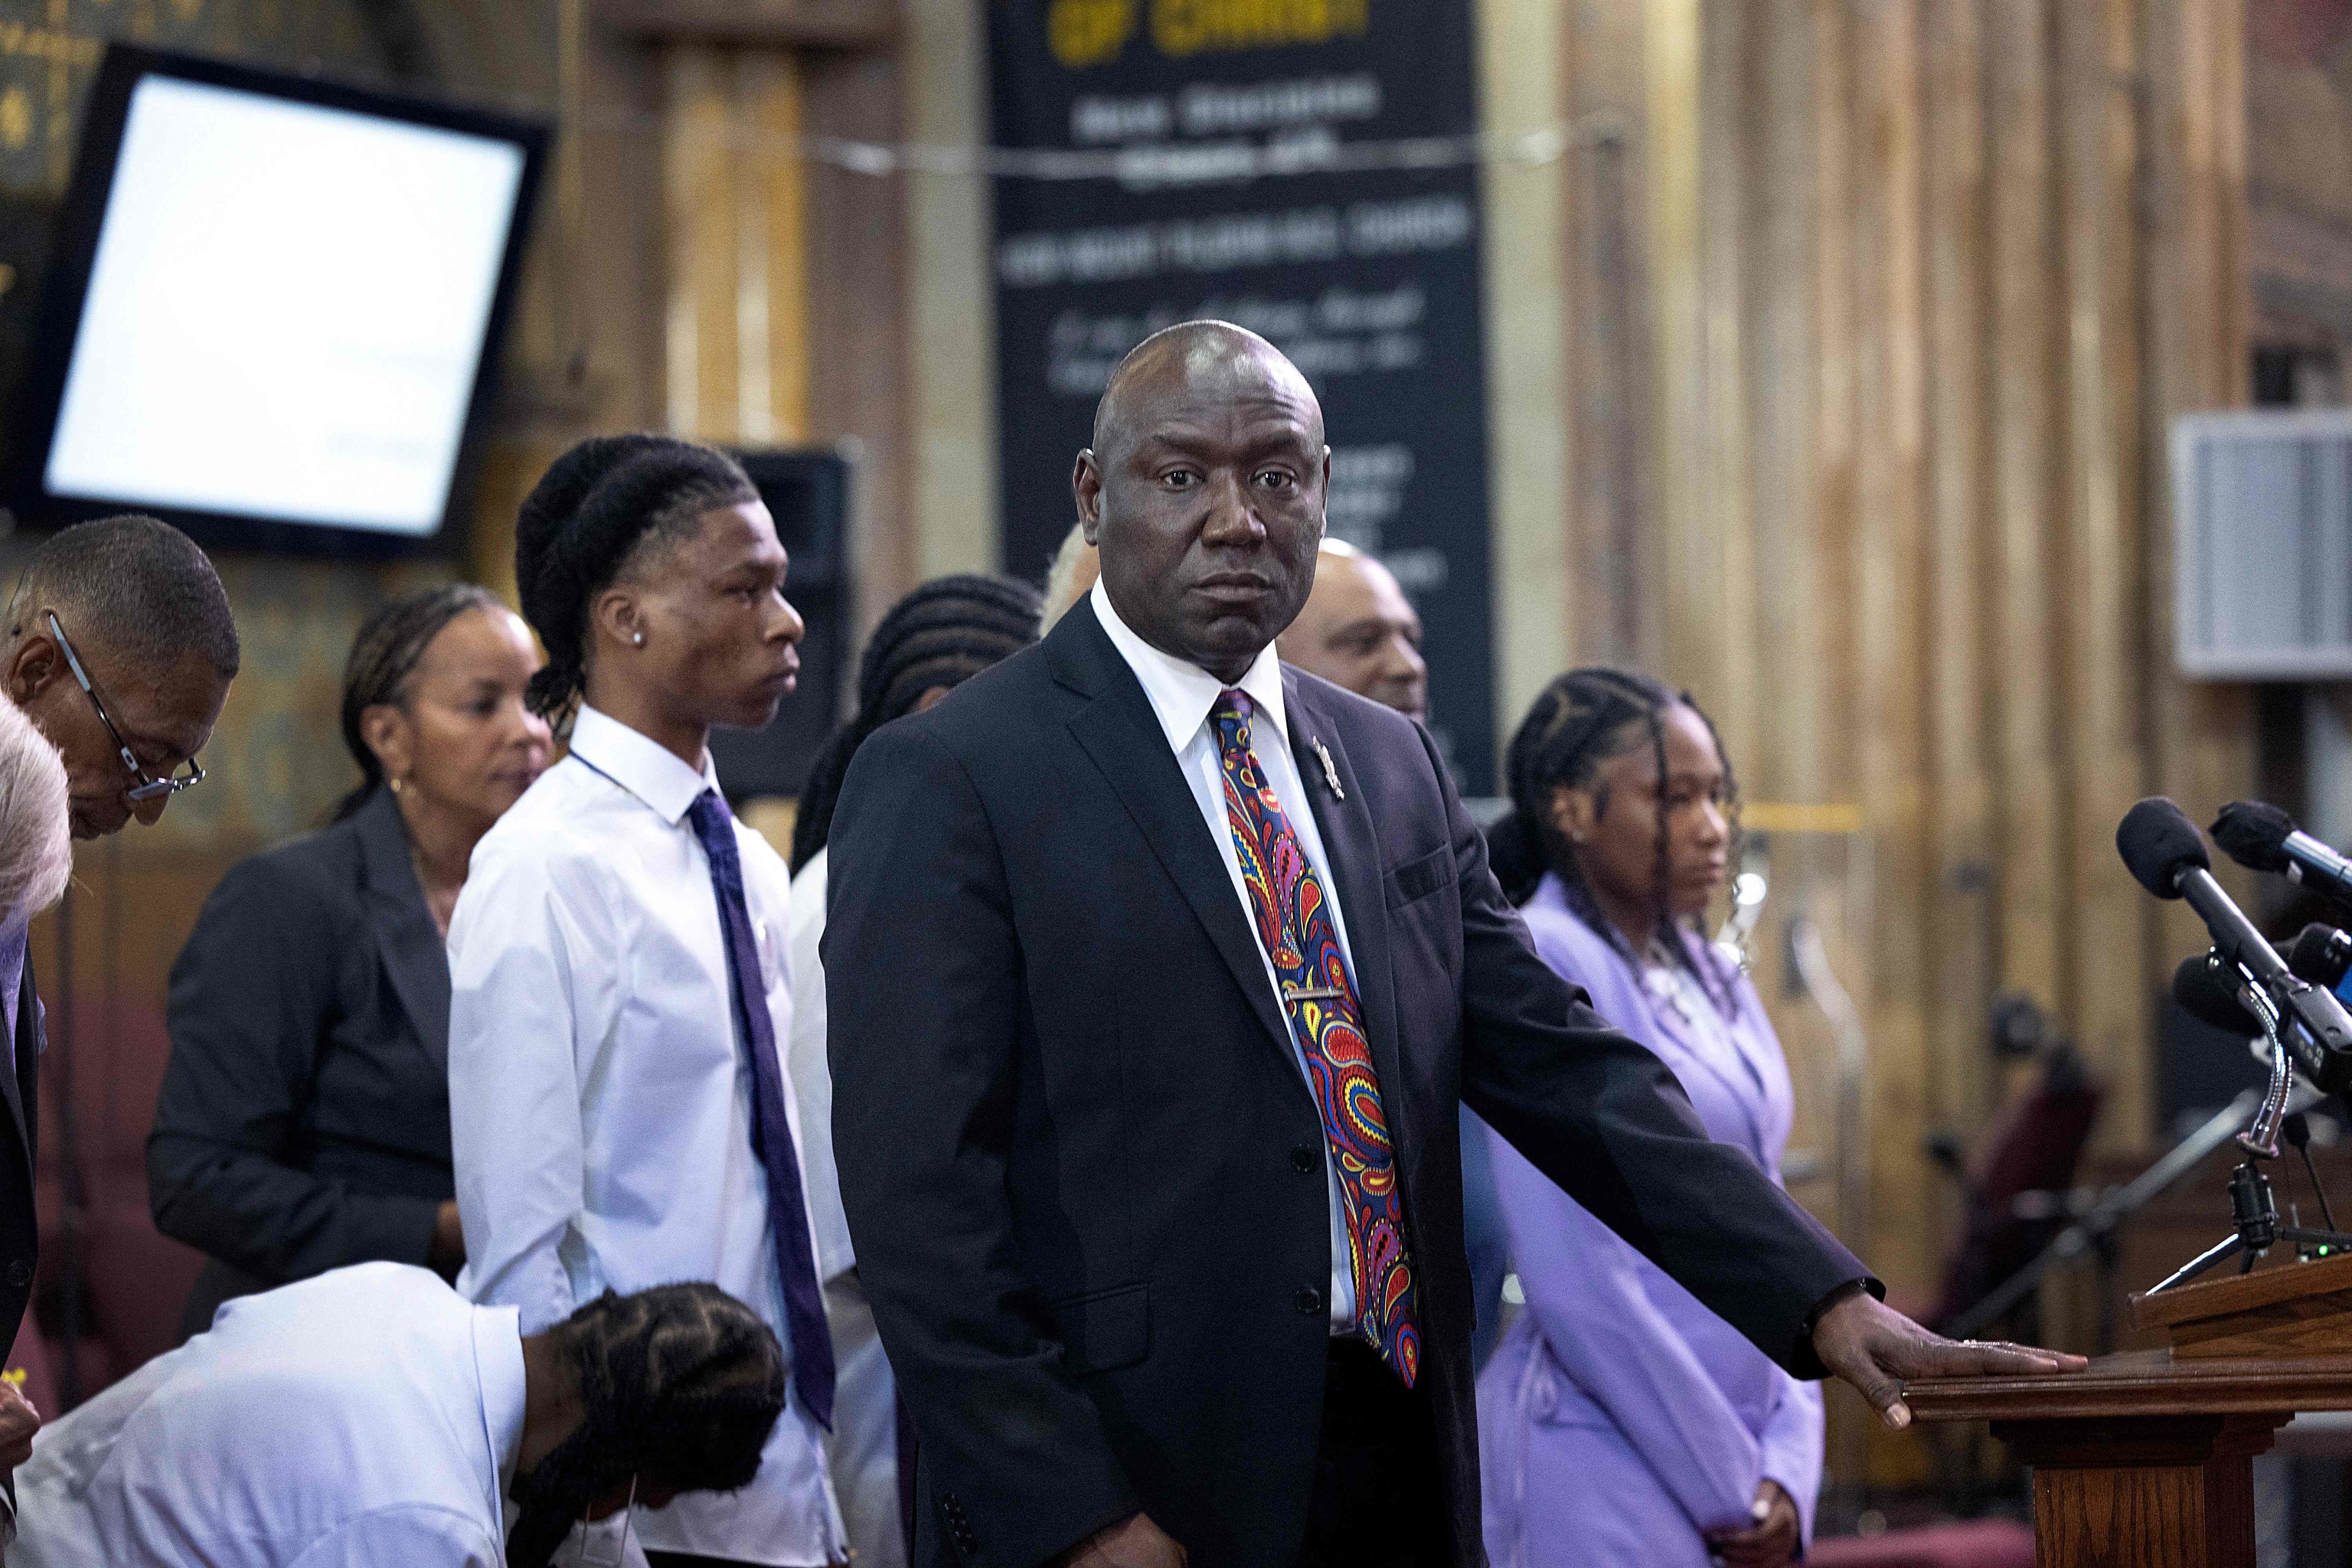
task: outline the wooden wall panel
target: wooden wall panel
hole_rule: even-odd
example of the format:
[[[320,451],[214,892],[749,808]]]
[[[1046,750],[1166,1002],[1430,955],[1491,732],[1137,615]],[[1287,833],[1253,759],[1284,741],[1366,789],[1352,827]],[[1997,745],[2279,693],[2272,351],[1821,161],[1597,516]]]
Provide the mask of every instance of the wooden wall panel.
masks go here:
[[[2147,612],[2151,647],[2150,741],[2156,786],[2181,800],[2203,821],[2219,804],[2253,792],[2251,688],[2186,682],[2169,670],[2174,637],[2171,520],[2166,479],[2165,430],[2175,415],[2245,402],[2251,364],[2245,116],[2226,107],[2244,101],[2246,23],[2243,0],[2179,0],[2143,5],[2147,62],[2146,250],[2152,300],[2171,302],[2148,313],[2151,371],[2144,400],[2144,468],[2148,499]],[[2168,906],[2160,911],[2160,955],[2185,952],[2204,938],[2191,910]],[[2225,864],[2223,873],[2242,897],[2251,893],[2251,879]]]
[[[1999,986],[2055,1010],[2062,993],[2064,869],[2057,763],[2061,697],[2054,661],[2057,637],[2051,585],[2056,575],[2062,408],[2056,384],[2065,317],[2054,291],[2056,181],[2051,138],[2052,32],[2046,0],[1988,0],[1986,13],[1987,124],[1990,175],[1989,267],[1992,515],[1988,551],[1986,687],[1994,781]]]
[[[1762,668],[1758,657],[1759,563],[1752,499],[1754,455],[1748,437],[1748,325],[1743,321],[1753,207],[1744,188],[1748,167],[1745,130],[1751,124],[1749,60],[1761,40],[1750,0],[1709,0],[1699,16],[1699,271],[1696,429],[1691,461],[1696,494],[1696,530],[1714,542],[1706,595],[1691,595],[1687,612],[1703,622],[1709,635],[1687,651],[1674,637],[1675,673],[1712,706],[1733,757],[1751,761],[1757,753]]]
[[[1875,1265],[1910,1279],[1923,1276],[1935,1262],[1925,1222],[1928,1172],[1902,1131],[1929,1125],[1927,1039],[1933,973],[1927,938],[1934,889],[1927,811],[1925,640],[1928,628],[1923,507],[1926,453],[1919,0],[1868,0],[1855,7],[1853,47],[1857,190],[1853,289],[1856,507],[1851,540],[1855,598],[1858,795],[1872,836],[1875,886],[1868,949],[1874,1005],[1873,1124],[1890,1131],[1873,1143]]]
[[[1579,660],[1665,668],[1663,549],[1654,519],[1653,342],[1656,332],[1649,278],[1644,151],[1648,75],[1643,5],[1580,5],[1569,8],[1563,29],[1568,117],[1597,128],[1566,156],[1564,288],[1577,306],[1567,318],[1568,531],[1573,561],[1570,637]]]
[[[845,444],[856,462],[850,558],[856,567],[857,641],[886,608],[924,575],[922,541],[908,518],[908,412],[906,183],[904,174],[875,175],[826,165],[809,171],[809,279],[814,296],[808,348],[811,396],[810,439]],[[810,55],[802,60],[806,125],[813,135],[887,143],[898,140],[904,118],[902,66],[888,53]]]
[[[2147,786],[2141,721],[2147,647],[2136,575],[2142,563],[2137,262],[2134,197],[2138,141],[2133,76],[2137,67],[2137,20],[2131,0],[2089,0],[2055,7],[2058,72],[2053,127],[2061,168],[2063,284],[2069,326],[2064,364],[2066,426],[2063,568],[2050,584],[2063,631],[2059,648],[2068,709],[2061,727],[2070,912],[2061,942],[2064,1014],[2087,1058],[2108,1078],[2109,1100],[2099,1134],[2105,1142],[2142,1143],[2149,1134],[2153,903],[2120,871],[2113,837],[2117,820]]]
[[[1753,0],[1754,47],[1748,51],[1747,114],[1717,157],[1739,168],[1749,195],[1748,254],[1740,308],[1748,321],[1745,401],[1755,559],[1771,567],[1748,586],[1755,604],[1755,681],[1752,750],[1734,752],[1752,797],[1802,802],[1832,799],[1823,766],[1829,633],[1815,522],[1821,511],[1819,326],[1815,250],[1825,243],[1815,171],[1822,139],[1816,94],[1816,0]]]
[[[1978,0],[1936,0],[1926,15],[1926,219],[1929,450],[1927,572],[1927,756],[1930,803],[1928,1098],[1935,1121],[1972,1126],[1986,1110],[1986,999],[1990,994],[1995,934],[1992,885],[1992,788],[1988,751],[1982,584],[1987,558],[1986,301],[1988,291],[1982,7]]]
[[[2129,882],[2112,848],[2116,821],[2141,793],[2169,787],[2201,815],[2245,786],[2252,734],[2244,691],[2186,684],[2171,675],[2162,438],[2171,415],[2245,396],[2242,0],[1618,0],[1570,8],[1562,103],[1620,116],[1641,157],[1613,165],[1606,144],[1562,165],[1570,322],[1566,406],[1576,475],[1561,508],[1579,652],[1651,664],[1652,626],[1664,637],[1664,668],[1715,700],[1748,798],[1805,808],[1780,820],[1859,820],[1849,838],[1775,842],[1776,891],[1834,914],[1872,1040],[1871,1133],[1873,1259],[1895,1278],[1920,1284],[1939,1258],[1951,1208],[1919,1145],[1929,1131],[1974,1135],[2007,1088],[1989,1058],[1988,1004],[1998,990],[2021,990],[2054,1015],[2111,1088],[2102,1140],[2137,1148],[2151,1142],[2158,985],[2196,939]],[[1775,1000],[1803,1080],[1821,1055],[1802,1003]]]

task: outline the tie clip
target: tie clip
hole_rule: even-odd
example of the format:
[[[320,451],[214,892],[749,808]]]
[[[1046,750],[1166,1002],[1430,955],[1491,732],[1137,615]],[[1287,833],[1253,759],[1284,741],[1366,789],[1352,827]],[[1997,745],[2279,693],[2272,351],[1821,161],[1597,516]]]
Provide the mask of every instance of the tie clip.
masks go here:
[[[1293,1004],[1308,1001],[1333,1001],[1345,999],[1346,992],[1340,987],[1297,987],[1286,984],[1282,987],[1286,1002]]]
[[[1328,785],[1335,796],[1342,801],[1346,798],[1331,752],[1318,736],[1312,739],[1311,743],[1321,763]]]

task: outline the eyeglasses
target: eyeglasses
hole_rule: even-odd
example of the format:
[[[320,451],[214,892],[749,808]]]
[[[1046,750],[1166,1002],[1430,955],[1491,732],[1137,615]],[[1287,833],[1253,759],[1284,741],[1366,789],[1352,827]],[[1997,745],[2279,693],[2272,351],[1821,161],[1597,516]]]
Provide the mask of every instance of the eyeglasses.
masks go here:
[[[133,753],[106,710],[54,612],[48,612],[47,616],[53,637],[68,660],[70,670],[89,698],[134,782],[126,793],[128,800],[137,804],[168,797],[204,782],[206,774],[199,761],[190,758],[186,772],[160,779],[153,777]]]

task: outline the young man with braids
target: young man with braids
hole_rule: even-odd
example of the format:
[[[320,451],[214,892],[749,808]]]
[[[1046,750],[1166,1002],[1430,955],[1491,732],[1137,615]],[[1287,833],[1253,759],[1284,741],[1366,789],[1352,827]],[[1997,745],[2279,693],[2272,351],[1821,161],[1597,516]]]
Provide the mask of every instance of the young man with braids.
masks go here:
[[[711,448],[654,436],[590,439],[560,457],[525,501],[518,525],[517,565],[522,605],[549,657],[530,688],[537,710],[570,726],[571,749],[480,841],[451,926],[450,1089],[455,1177],[467,1260],[458,1286],[475,1300],[519,1306],[525,1332],[553,1323],[603,1291],[706,1279],[747,1302],[776,1331],[791,1361],[790,1404],[771,1435],[758,1480],[736,1498],[690,1497],[636,1521],[651,1562],[812,1565],[842,1561],[845,1543],[824,1457],[835,1388],[793,1095],[780,1048],[791,1033],[786,870],[779,856],[729,812],[707,746],[713,726],[763,726],[794,682],[803,623],[783,596],[788,563],[768,511],[739,466]]]
[[[1308,595],[1329,461],[1319,405],[1300,372],[1262,338],[1226,323],[1191,322],[1149,338],[1115,372],[1073,479],[1078,511],[1100,551],[1101,582],[1038,646],[970,680],[952,700],[880,730],[858,752],[834,819],[826,965],[831,1017],[836,1154],[861,1275],[919,1436],[917,1563],[1011,1568],[1051,1561],[1089,1565],[1480,1564],[1483,1558],[1456,1110],[1462,1102],[1794,1376],[1845,1375],[1896,1425],[1904,1377],[2079,1365],[2029,1350],[1948,1344],[1880,1305],[1866,1270],[1739,1151],[1715,1143],[1656,1057],[1601,1023],[1537,955],[1423,731],[1401,715],[1278,665],[1271,646]]]
[[[1808,1542],[1822,1459],[1822,1408],[1818,1386],[1791,1378],[1493,1132],[1486,1131],[1528,1307],[1478,1383],[1487,1549],[1494,1560],[1555,1568],[1786,1568]],[[1709,721],[1692,700],[1644,677],[1605,668],[1563,674],[1541,693],[1512,739],[1506,766],[1513,813],[1488,837],[1491,866],[1548,965],[1673,1071],[1710,1136],[1744,1152],[1776,1183],[1794,1105],[1785,1058],[1752,984],[1697,927],[1733,861],[1738,797],[1731,768]],[[1570,1521],[1541,1506],[1571,1486],[1590,1499]]]
[[[228,1304],[211,1331],[148,1365],[47,1429],[19,1477],[24,1523],[9,1561],[18,1568],[184,1568],[192,1563],[283,1568],[545,1568],[576,1521],[750,1484],[785,1402],[786,1370],[776,1338],[757,1315],[714,1287],[691,1283],[593,1299],[541,1332],[523,1334],[515,1308],[471,1305],[426,1269],[381,1262],[358,1265]]]

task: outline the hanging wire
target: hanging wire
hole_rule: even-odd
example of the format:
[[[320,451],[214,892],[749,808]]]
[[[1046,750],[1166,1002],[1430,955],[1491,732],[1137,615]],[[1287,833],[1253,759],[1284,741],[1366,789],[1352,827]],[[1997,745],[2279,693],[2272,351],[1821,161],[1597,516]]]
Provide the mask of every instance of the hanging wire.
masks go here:
[[[1051,183],[1106,181],[1161,186],[1339,174],[1429,171],[1486,166],[1526,170],[1554,164],[1577,149],[1623,144],[1633,134],[1626,118],[1612,109],[1518,131],[1360,141],[1312,136],[1259,143],[1239,139],[1167,142],[1084,150],[1034,149],[932,142],[892,142],[773,132],[741,118],[685,132],[745,151],[763,152],[877,178],[898,174],[1017,179]],[[604,107],[583,107],[574,115],[583,132],[632,135],[676,133],[682,129],[658,113]],[[533,103],[529,112],[545,114],[545,105]]]

